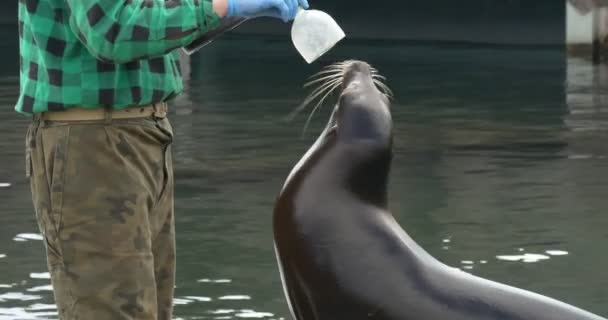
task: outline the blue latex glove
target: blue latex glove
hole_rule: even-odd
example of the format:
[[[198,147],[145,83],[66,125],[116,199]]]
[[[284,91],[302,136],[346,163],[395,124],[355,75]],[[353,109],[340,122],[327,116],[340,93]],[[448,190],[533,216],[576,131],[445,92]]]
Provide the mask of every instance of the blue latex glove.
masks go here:
[[[228,8],[227,17],[243,17],[247,18],[264,17],[269,17],[281,19],[285,22],[287,22],[294,19],[299,6],[307,10],[309,6],[307,0],[228,0]]]

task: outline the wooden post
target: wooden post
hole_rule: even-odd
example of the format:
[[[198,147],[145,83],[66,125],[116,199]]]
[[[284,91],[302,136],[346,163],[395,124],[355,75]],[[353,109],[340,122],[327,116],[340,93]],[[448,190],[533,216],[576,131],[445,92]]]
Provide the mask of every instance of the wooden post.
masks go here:
[[[601,60],[601,52],[600,29],[600,21],[601,23],[599,8],[595,7],[592,10],[592,62],[595,64],[599,64]]]
[[[569,55],[580,57],[591,60],[594,64],[598,64],[604,60],[607,46],[606,40],[608,33],[608,1],[602,0],[566,0],[566,43]]]

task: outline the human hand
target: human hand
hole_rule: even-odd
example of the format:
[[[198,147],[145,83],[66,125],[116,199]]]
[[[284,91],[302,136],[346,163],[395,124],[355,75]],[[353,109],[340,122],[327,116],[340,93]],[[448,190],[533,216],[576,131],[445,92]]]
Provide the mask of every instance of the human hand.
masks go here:
[[[269,17],[281,19],[286,22],[294,19],[299,7],[307,10],[309,6],[307,0],[227,0],[227,17],[244,17],[248,18],[261,17]]]

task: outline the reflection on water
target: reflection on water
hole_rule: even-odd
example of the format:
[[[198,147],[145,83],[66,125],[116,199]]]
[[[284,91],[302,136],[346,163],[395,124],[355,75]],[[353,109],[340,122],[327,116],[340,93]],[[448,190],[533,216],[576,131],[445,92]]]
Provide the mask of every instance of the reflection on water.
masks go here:
[[[444,46],[389,46],[344,43],[318,64],[306,65],[287,41],[225,39],[193,58],[187,92],[173,103],[171,116],[177,136],[175,150],[178,269],[175,308],[178,319],[289,319],[272,248],[272,203],[288,172],[322,127],[329,110],[328,106],[316,114],[302,139],[306,113],[289,123],[283,120],[308,93],[301,86],[320,66],[342,58],[359,58],[371,62],[387,77],[397,99],[393,108],[395,124],[395,156],[391,180],[391,209],[409,234],[438,259],[466,271],[555,297],[608,316],[607,237],[606,195],[608,166],[608,114],[606,106],[606,71],[575,59],[567,61],[561,49],[538,50]],[[28,119],[12,112],[19,80],[12,73],[0,78],[0,115],[6,122],[0,127],[1,145],[0,190],[0,319],[53,319],[56,313],[42,247],[33,216],[27,180],[23,176],[23,138]]]

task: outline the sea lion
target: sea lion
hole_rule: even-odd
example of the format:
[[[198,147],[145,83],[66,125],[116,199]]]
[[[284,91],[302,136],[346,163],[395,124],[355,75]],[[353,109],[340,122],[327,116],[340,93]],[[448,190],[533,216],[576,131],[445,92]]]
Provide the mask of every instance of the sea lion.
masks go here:
[[[392,156],[392,119],[384,83],[374,68],[362,61],[346,61],[329,67],[319,81],[324,84],[313,95],[318,96],[338,88],[341,92],[337,103],[325,128],[316,141],[290,172],[276,201],[273,220],[275,250],[282,283],[291,313],[298,320],[597,320],[606,319],[557,300],[535,293],[481,278],[441,263],[422,248],[402,229],[387,208],[387,188]]]

